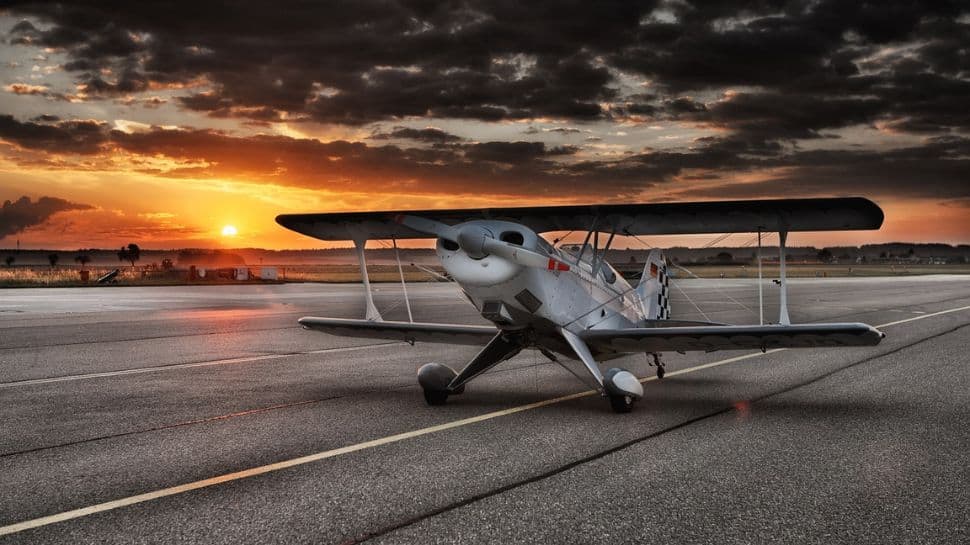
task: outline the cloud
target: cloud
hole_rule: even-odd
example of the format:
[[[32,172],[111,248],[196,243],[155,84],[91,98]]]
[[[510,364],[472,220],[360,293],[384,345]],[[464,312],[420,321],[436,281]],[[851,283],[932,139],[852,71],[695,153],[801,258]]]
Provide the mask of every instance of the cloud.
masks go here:
[[[461,141],[461,137],[433,127],[428,127],[421,129],[417,129],[406,127],[395,127],[390,133],[377,133],[368,138],[375,140],[398,139],[407,139],[436,144]]]
[[[842,194],[847,190],[877,196],[967,198],[966,172],[970,170],[970,138],[958,136],[930,137],[920,144],[888,150],[802,150],[754,135],[739,134],[697,138],[689,150],[650,150],[611,159],[589,159],[576,146],[550,146],[542,142],[452,142],[446,146],[406,147],[337,140],[329,142],[272,135],[239,136],[212,130],[149,128],[131,133],[111,129],[104,124],[82,121],[63,121],[43,125],[0,116],[0,139],[37,152],[52,162],[78,153],[86,163],[110,162],[113,169],[127,156],[133,169],[161,177],[238,179],[313,189],[354,191],[377,187],[417,194],[451,194],[488,192],[497,195],[566,195],[613,199],[639,194],[652,187],[664,186],[667,191],[681,191],[685,197],[727,198],[744,196]],[[726,185],[715,190],[690,186],[687,181],[717,178],[728,181],[741,173],[772,172],[772,177],[761,185],[748,184]],[[21,162],[37,158],[12,157]]]
[[[789,140],[820,138],[823,130],[873,123],[892,131],[919,134],[970,133],[970,112],[962,105],[970,92],[968,49],[970,45],[970,25],[959,3],[893,0],[872,4],[834,0],[778,2],[625,1],[518,4],[491,0],[440,5],[393,1],[308,4],[277,11],[253,1],[234,2],[232,18],[216,6],[194,7],[191,20],[162,0],[147,0],[120,11],[101,4],[23,4],[8,9],[25,18],[10,30],[11,43],[60,50],[69,58],[65,65],[85,100],[126,96],[160,88],[195,87],[172,101],[184,109],[220,118],[241,118],[257,124],[309,121],[357,126],[375,122],[423,118],[464,118],[489,122],[511,120],[630,121],[674,120],[705,124],[756,140]],[[58,98],[68,96],[43,87],[15,83],[17,92]],[[623,85],[630,80],[649,86],[649,93],[631,91]],[[415,134],[402,137],[432,143],[434,134]],[[713,94],[730,98],[717,100],[691,98]]]
[[[4,86],[4,90],[15,95],[39,96],[54,100],[59,100],[68,101],[72,98],[67,95],[52,91],[47,85],[37,85],[21,83],[13,83]]]
[[[567,155],[575,152],[576,148],[566,147],[559,147],[548,149],[543,142],[508,142],[494,141],[470,145],[465,148],[465,157],[473,160],[509,164],[518,164],[536,160],[553,155]]]
[[[99,152],[108,139],[108,124],[90,120],[81,120],[61,121],[53,124],[17,121],[13,116],[0,114],[0,139],[15,143],[19,146],[27,149],[55,153],[93,154]]]
[[[19,233],[28,228],[45,223],[50,217],[59,212],[71,210],[81,210],[92,209],[89,205],[70,202],[59,198],[43,196],[33,203],[29,197],[25,196],[15,201],[6,200],[0,208],[0,238]]]

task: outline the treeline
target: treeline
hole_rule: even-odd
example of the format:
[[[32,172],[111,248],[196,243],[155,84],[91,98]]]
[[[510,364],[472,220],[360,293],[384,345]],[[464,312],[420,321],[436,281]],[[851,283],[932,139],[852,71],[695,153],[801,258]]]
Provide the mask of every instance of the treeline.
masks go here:
[[[241,248],[227,250],[195,249],[151,250],[141,248],[136,262],[140,265],[171,263],[179,267],[186,267],[190,265],[229,266],[238,264],[261,265],[335,264],[356,263],[356,255],[353,248],[342,248],[299,250],[270,250],[254,248]],[[821,248],[806,246],[788,248],[788,256],[793,261],[824,262],[884,262],[940,259],[946,262],[970,262],[970,245],[894,243],[859,246],[834,246]],[[123,255],[127,247],[121,252],[117,249],[49,250],[0,250],[0,263],[9,266],[57,266],[87,264],[102,266],[129,264]],[[700,248],[672,247],[664,250],[669,260],[680,263],[749,263],[755,258],[756,247],[745,246]],[[436,260],[433,248],[401,248],[399,252],[403,263],[435,264]],[[608,260],[614,263],[643,262],[650,251],[646,249],[614,249],[609,252]],[[388,248],[368,248],[367,261],[375,264],[395,262],[395,250]],[[763,250],[764,259],[771,260],[777,256],[777,247],[765,246]]]

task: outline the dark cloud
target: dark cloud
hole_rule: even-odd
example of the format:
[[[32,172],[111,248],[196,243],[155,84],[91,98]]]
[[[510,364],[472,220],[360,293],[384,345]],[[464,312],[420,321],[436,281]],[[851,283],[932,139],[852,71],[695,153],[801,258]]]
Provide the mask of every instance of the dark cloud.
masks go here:
[[[82,76],[79,91],[87,95],[102,96],[116,96],[146,91],[149,87],[149,79],[145,74],[138,72],[132,65],[124,68],[119,77],[109,80],[96,73],[87,73]]]
[[[60,154],[93,154],[99,152],[108,139],[108,126],[104,123],[88,120],[61,121],[55,124],[27,122],[20,122],[10,115],[0,115],[0,139],[15,143],[22,148]]]
[[[776,173],[766,182],[731,185],[708,194],[692,189],[692,196],[727,197],[785,195],[842,194],[850,187],[852,192],[880,196],[967,198],[966,172],[970,172],[970,137],[951,136],[927,138],[922,145],[886,150],[803,150],[774,141],[737,135],[698,138],[689,150],[648,151],[610,160],[583,158],[580,147],[568,146],[551,147],[542,142],[457,142],[429,147],[374,146],[359,142],[312,140],[270,135],[238,136],[211,130],[169,130],[158,128],[132,133],[110,130],[106,125],[85,121],[63,121],[43,125],[0,116],[0,138],[12,144],[41,153],[52,160],[81,153],[85,161],[119,160],[119,153],[131,155],[136,166],[139,158],[168,158],[185,164],[165,171],[144,167],[144,172],[160,176],[257,180],[312,189],[367,190],[374,187],[403,189],[415,193],[454,193],[487,188],[488,193],[523,195],[561,194],[616,198],[679,179],[729,179],[733,174],[758,171]]]
[[[706,106],[694,103],[680,107],[681,117],[710,123],[718,127],[733,130],[740,136],[764,140],[787,140],[820,138],[822,129],[831,129],[873,122],[885,107],[884,100],[868,97],[821,97],[813,95],[770,93],[739,93]]]
[[[116,4],[112,3],[22,4],[10,9],[43,24],[20,23],[11,30],[10,42],[65,50],[70,58],[64,69],[76,73],[83,90],[91,97],[108,96],[144,90],[149,84],[176,85],[204,79],[212,83],[215,97],[187,94],[181,102],[186,108],[213,114],[246,117],[262,108],[318,121],[351,124],[428,115],[496,120],[547,116],[589,119],[601,116],[600,103],[614,96],[609,69],[589,52],[611,49],[634,37],[638,17],[654,3],[615,0],[595,6],[577,1],[549,5],[479,2],[450,4],[371,1],[292,5],[284,9],[269,9],[261,2],[235,2],[230,11],[214,5],[193,5],[190,14],[163,1]],[[114,76],[101,75],[105,68]]]
[[[0,208],[0,239],[19,233],[30,227],[42,224],[55,214],[62,211],[92,209],[89,205],[74,203],[61,199],[47,196],[39,198],[35,203],[29,197],[25,196],[15,201],[5,200]]]
[[[464,140],[458,136],[437,128],[429,127],[421,129],[417,129],[406,127],[395,127],[391,132],[381,133],[377,133],[368,138],[376,140],[399,139],[407,139],[435,144],[455,142]]]
[[[568,155],[576,152],[576,148],[568,147],[559,147],[548,149],[543,142],[504,142],[496,141],[471,145],[465,148],[465,156],[471,160],[511,164],[519,164],[553,155]]]
[[[970,186],[967,182],[967,174],[970,170],[970,138],[958,137],[936,137],[928,140],[925,145],[882,151],[856,150],[824,150],[806,151],[759,162],[762,168],[784,167],[764,181],[740,184],[729,183],[691,192],[691,196],[709,198],[762,198],[783,195],[843,195],[847,193],[905,198],[931,198],[957,202],[970,198]]]
[[[211,88],[186,93],[177,100],[182,107],[217,117],[240,117],[259,122],[306,120],[353,125],[405,118],[471,118],[486,121],[539,118],[583,121],[612,118],[703,118],[709,105],[688,96],[740,86],[738,98],[715,105],[709,120],[723,128],[775,139],[818,138],[819,131],[877,120],[897,131],[926,133],[970,130],[970,121],[959,104],[968,93],[966,75],[970,69],[970,31],[961,2],[896,0],[876,3],[825,1],[640,1],[521,3],[492,0],[452,3],[405,1],[354,1],[289,5],[284,9],[269,9],[260,1],[234,2],[231,11],[214,4],[193,5],[190,13],[161,0],[134,3],[105,2],[29,3],[11,6],[11,12],[30,18],[12,27],[10,42],[64,50],[83,93],[94,98],[142,92],[153,87],[208,82]],[[616,69],[650,81],[651,93],[622,96]],[[658,5],[670,16],[657,16]]]

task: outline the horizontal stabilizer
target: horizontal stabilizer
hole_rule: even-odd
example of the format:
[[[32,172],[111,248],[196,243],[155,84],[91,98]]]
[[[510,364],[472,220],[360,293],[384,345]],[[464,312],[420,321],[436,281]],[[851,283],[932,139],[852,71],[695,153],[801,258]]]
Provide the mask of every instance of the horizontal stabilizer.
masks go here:
[[[520,223],[539,233],[555,231],[585,231],[594,226],[599,232],[614,232],[618,235],[656,235],[754,232],[852,230],[879,229],[885,216],[878,205],[864,198],[852,197],[701,202],[585,205],[407,211],[314,213],[280,215],[275,219],[281,226],[321,240],[355,240],[432,238],[426,230],[409,227],[401,218],[419,218],[446,225],[454,225],[472,220],[493,219]]]
[[[367,320],[313,317],[304,317],[298,321],[304,328],[316,330],[335,335],[350,337],[396,340],[410,342],[424,342],[471,345],[485,345],[499,332],[495,327],[468,325],[402,322],[392,321],[371,321]]]
[[[642,352],[695,351],[790,348],[869,346],[877,345],[885,335],[870,325],[859,323],[831,323],[826,324],[770,325],[718,325],[675,327],[656,327],[614,330],[587,330],[580,335],[589,346],[601,352],[628,353]]]

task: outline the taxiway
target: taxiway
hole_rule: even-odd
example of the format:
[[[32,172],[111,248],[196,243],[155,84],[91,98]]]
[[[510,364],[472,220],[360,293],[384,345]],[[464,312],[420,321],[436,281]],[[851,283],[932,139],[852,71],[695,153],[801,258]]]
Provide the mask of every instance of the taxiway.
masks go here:
[[[364,313],[361,288],[355,285],[292,285],[0,290],[0,543],[141,543],[155,542],[258,543],[441,543],[856,542],[956,543],[970,541],[970,425],[970,278],[962,275],[888,278],[792,279],[790,297],[793,321],[862,321],[881,327],[888,336],[879,347],[668,355],[668,377],[658,382],[643,356],[616,362],[645,378],[645,399],[628,415],[618,415],[559,366],[528,350],[474,381],[444,407],[426,407],[414,374],[428,360],[461,367],[477,348],[347,339],[301,330],[295,320],[304,315],[359,317]],[[756,293],[751,280],[683,280],[673,294],[674,318],[756,323]],[[415,320],[436,322],[484,323],[453,284],[409,284]],[[388,319],[406,318],[399,285],[378,285],[377,304]],[[766,318],[777,312],[774,291],[768,288]]]

